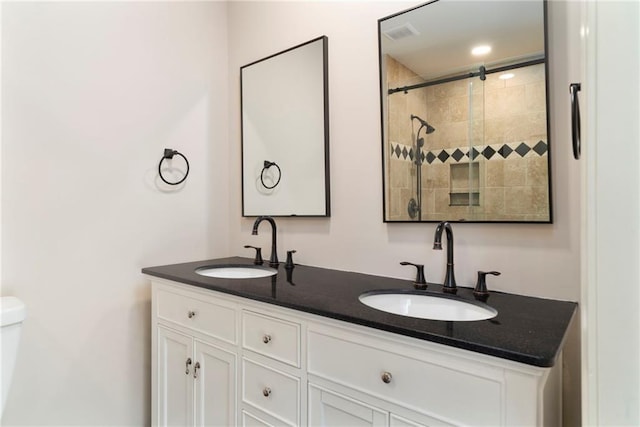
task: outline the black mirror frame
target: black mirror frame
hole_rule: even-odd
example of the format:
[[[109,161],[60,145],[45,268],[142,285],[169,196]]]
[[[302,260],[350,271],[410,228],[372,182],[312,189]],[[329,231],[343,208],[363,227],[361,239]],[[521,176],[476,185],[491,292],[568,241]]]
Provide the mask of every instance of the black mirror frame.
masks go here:
[[[425,3],[393,14],[382,18],[378,19],[378,51],[380,103],[381,144],[382,186],[383,193],[382,216],[384,223],[438,223],[444,221],[455,223],[479,223],[498,224],[502,223],[525,224],[553,224],[554,212],[552,177],[552,165],[550,113],[549,55],[548,10],[548,0],[541,0],[543,4],[543,18],[545,79],[546,115],[547,149],[548,162],[547,171],[548,177],[549,219],[545,221],[486,220],[435,219],[431,220],[389,220],[386,215],[387,195],[385,155],[386,151],[385,130],[385,113],[384,108],[387,89],[383,77],[382,44],[382,36],[381,26],[384,21],[426,6],[442,0],[432,0]]]
[[[324,35],[260,59],[240,67],[240,116],[241,144],[240,148],[241,152],[241,193],[242,217],[256,217],[262,215],[268,215],[274,217],[331,217],[330,174],[329,128],[329,92],[328,69],[328,37]],[[242,116],[243,112],[243,92],[242,73],[245,68],[267,60],[315,42],[322,40],[323,83],[324,115],[324,147],[325,213],[316,215],[300,215],[296,214],[282,215],[268,213],[260,214],[245,214],[245,196],[244,191],[245,187],[244,176],[244,133]]]

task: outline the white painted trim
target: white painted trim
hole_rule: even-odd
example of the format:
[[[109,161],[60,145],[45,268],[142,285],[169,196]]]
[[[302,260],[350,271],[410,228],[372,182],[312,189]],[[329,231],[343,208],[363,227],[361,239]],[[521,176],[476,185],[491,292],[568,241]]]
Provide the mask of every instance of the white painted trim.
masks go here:
[[[2,243],[2,148],[3,144],[2,137],[3,133],[2,131],[3,127],[2,120],[2,83],[2,53],[1,49],[2,43],[2,31],[0,31],[0,294],[2,290],[2,246],[1,241]],[[4,2],[0,0],[0,25],[2,25],[2,14],[3,6]]]
[[[584,425],[595,425],[598,418],[597,377],[597,301],[596,297],[597,281],[597,254],[596,219],[595,215],[597,203],[596,190],[596,156],[592,154],[595,148],[596,134],[596,109],[597,101],[596,90],[590,90],[597,86],[596,63],[596,33],[597,29],[596,6],[595,2],[583,1],[582,61],[581,67],[584,80],[583,89],[583,140],[583,167],[581,171],[582,190],[581,205],[581,238],[582,244],[581,267],[582,272],[581,301],[580,305],[582,336],[581,342],[582,352],[582,421]]]
[[[640,8],[636,2],[590,2],[586,5],[589,34],[586,40],[586,78],[584,87],[588,106],[583,181],[583,221],[582,266],[583,280],[581,296],[583,367],[582,383],[583,391],[583,425],[640,425],[640,368],[640,344],[638,308],[640,277],[640,177],[638,172],[640,129],[640,89],[638,52],[640,48]]]

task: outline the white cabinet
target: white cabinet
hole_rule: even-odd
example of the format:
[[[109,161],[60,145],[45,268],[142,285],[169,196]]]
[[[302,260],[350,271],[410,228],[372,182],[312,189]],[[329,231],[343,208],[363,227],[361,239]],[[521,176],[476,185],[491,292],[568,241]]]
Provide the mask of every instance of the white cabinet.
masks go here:
[[[380,409],[332,391],[310,384],[309,387],[309,425],[314,426],[359,426],[384,427],[388,425],[388,413]]]
[[[451,426],[452,425],[418,413],[408,411],[404,408],[398,407],[389,407],[388,402],[380,401],[374,398],[364,397],[365,402],[349,396],[349,392],[343,393],[309,382],[309,403],[308,410],[310,426],[380,426],[403,427]],[[395,410],[403,411],[403,416],[391,411]]]
[[[293,426],[300,424],[299,416],[300,410],[300,379],[296,376],[285,373],[265,364],[244,358],[242,362],[242,398],[243,402],[279,420],[281,424]]]
[[[195,341],[195,356],[194,374],[195,390],[195,426],[224,426],[233,425],[235,421],[236,359],[236,355],[203,342]]]
[[[302,377],[301,362],[301,323],[290,317],[271,311],[266,313],[247,305],[243,307],[241,316],[242,320],[241,347],[242,358],[241,393],[243,408],[255,418],[260,418],[260,414],[268,415],[275,425],[296,426],[302,424],[301,415]]]
[[[193,425],[193,380],[191,376],[193,369],[193,338],[159,326],[157,326],[157,365],[158,391],[157,420],[152,424],[162,426],[186,426]]]
[[[242,427],[275,427],[275,425],[268,422],[252,414],[242,410]]]
[[[233,424],[235,407],[234,397],[235,387],[235,355],[227,352],[183,334],[173,331],[162,326],[157,326],[158,345],[157,362],[158,391],[157,396],[158,419],[153,425],[168,426],[195,426],[228,425]]]
[[[444,422],[450,421],[468,425],[501,425],[503,399],[503,371],[497,367],[488,366],[472,361],[458,358],[453,355],[444,355],[426,352],[407,346],[341,329],[323,327],[312,325],[308,332],[308,373],[367,394],[378,397],[406,408],[432,416]]]
[[[235,341],[235,332],[229,332],[229,323],[213,324],[203,320],[231,315],[227,320],[234,320],[230,325],[235,325],[235,311],[226,306],[211,304],[181,295],[162,291],[154,293],[153,304],[154,308],[152,376],[153,380],[152,401],[152,425],[163,426],[227,426],[236,424],[236,354],[218,346],[212,336],[218,335],[227,340]],[[223,315],[219,311],[210,313],[210,311],[222,307]],[[201,339],[208,336],[207,341]]]
[[[173,282],[153,279],[153,425],[334,426],[385,426],[402,427],[474,425],[507,426],[560,426],[561,366],[541,368],[386,332]]]
[[[295,367],[300,367],[300,324],[269,316],[262,315],[258,313],[244,310],[242,314],[242,344],[243,348]]]

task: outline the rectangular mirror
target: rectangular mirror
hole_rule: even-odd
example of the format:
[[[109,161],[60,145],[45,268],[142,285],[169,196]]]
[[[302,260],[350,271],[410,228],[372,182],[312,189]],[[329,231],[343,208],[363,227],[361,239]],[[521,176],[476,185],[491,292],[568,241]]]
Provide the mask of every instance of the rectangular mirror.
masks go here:
[[[379,45],[383,162],[384,222],[444,221],[487,222],[529,222],[548,223],[552,221],[551,203],[546,38],[546,1],[481,1],[438,0],[379,20]]]
[[[328,41],[326,35],[241,67],[242,192],[242,204],[243,216],[330,216],[329,179],[328,73],[327,57]]]

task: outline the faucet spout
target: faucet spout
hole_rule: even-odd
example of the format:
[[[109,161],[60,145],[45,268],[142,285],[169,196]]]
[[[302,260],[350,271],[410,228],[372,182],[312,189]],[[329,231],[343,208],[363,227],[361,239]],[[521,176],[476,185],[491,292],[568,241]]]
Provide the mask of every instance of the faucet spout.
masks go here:
[[[277,229],[275,221],[272,217],[268,216],[259,216],[253,224],[252,235],[258,235],[258,227],[261,222],[265,220],[270,223],[271,227],[272,235],[272,241],[271,254],[269,264],[272,267],[278,267],[279,263],[277,255],[277,246],[276,242],[277,234]]]
[[[447,259],[446,274],[443,286],[443,291],[447,293],[457,293],[457,288],[454,271],[454,262],[453,252],[454,242],[452,228],[449,222],[443,221],[438,224],[435,232],[433,249],[438,250],[442,250],[442,234],[445,230],[447,241]]]

